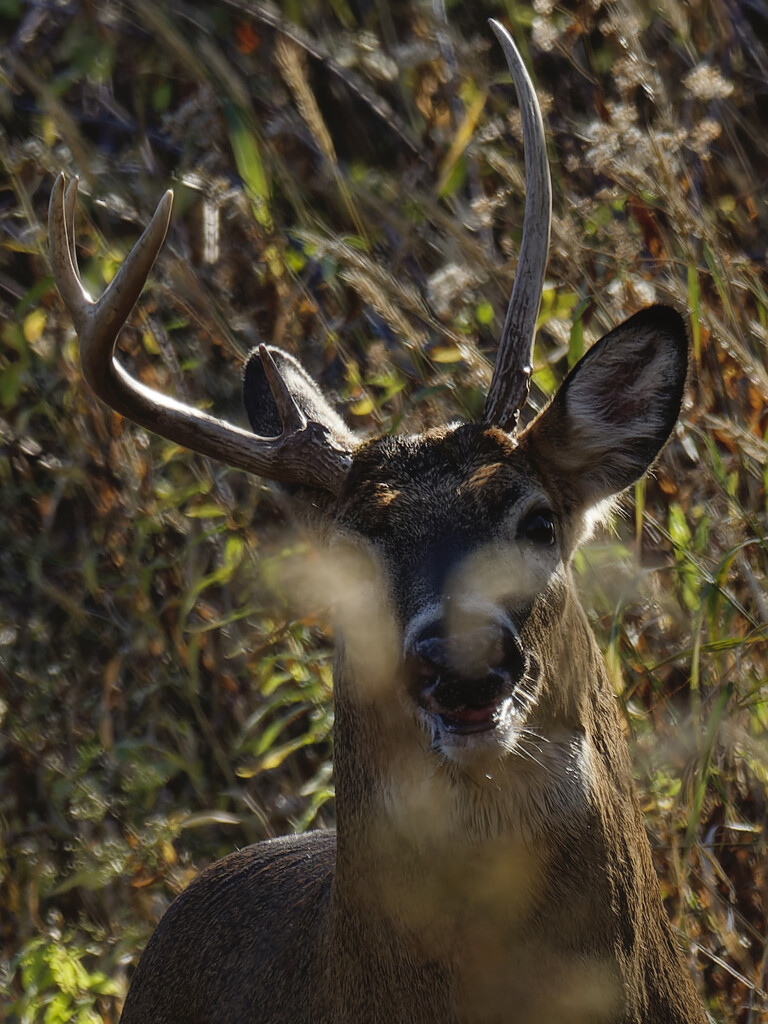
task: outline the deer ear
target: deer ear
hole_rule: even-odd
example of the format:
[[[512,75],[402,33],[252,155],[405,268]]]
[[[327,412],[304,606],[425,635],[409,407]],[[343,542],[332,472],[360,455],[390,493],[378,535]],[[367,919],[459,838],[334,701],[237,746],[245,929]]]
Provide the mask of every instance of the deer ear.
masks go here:
[[[643,475],[665,445],[679,414],[687,375],[688,339],[683,317],[667,306],[653,306],[635,315],[597,342],[574,367],[552,401],[525,432],[524,441],[542,471],[564,482],[584,510],[618,494]]]
[[[339,447],[351,452],[360,442],[332,407],[318,386],[299,362],[293,357],[279,348],[267,346],[270,353],[291,395],[308,420],[324,425]],[[243,373],[243,400],[252,429],[256,434],[266,438],[279,437],[283,429],[280,417],[258,350],[254,350],[249,357]]]

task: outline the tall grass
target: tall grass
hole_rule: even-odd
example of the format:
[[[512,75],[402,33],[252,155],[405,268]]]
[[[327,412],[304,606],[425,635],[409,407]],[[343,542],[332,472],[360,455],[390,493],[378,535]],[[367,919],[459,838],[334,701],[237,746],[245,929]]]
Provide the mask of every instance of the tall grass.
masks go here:
[[[298,617],[279,588],[280,564],[303,542],[288,529],[278,493],[151,436],[100,407],[80,379],[74,335],[53,286],[46,257],[45,210],[53,175],[62,169],[80,174],[79,257],[89,288],[102,290],[168,185],[177,191],[170,237],[120,347],[144,382],[239,419],[239,371],[246,351],[263,338],[296,351],[358,429],[385,433],[478,414],[519,250],[524,187],[519,120],[508,76],[485,23],[489,15],[506,21],[528,57],[546,116],[555,190],[553,245],[540,320],[532,408],[541,405],[583,350],[607,328],[648,302],[665,301],[689,312],[694,366],[684,418],[655,475],[627,497],[624,515],[577,557],[578,576],[622,701],[664,896],[714,1020],[755,1024],[768,1012],[766,961],[767,624],[768,306],[765,181],[768,152],[768,9],[763,0],[566,5],[477,2],[449,6],[447,27],[417,4],[283,3],[276,9],[230,0],[206,6],[144,0],[62,7],[0,0],[2,158],[0,259],[0,771],[2,968],[10,1022],[116,1021],[132,968],[164,907],[201,866],[238,845],[295,828],[332,824],[330,642],[319,619]]]

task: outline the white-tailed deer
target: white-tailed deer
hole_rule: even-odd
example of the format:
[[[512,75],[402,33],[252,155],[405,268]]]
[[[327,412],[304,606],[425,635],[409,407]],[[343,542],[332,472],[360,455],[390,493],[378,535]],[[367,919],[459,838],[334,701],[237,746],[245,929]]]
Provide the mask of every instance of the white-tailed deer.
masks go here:
[[[551,196],[542,122],[532,85],[508,32],[495,23],[522,105],[528,195],[520,261],[482,422],[365,441],[351,433],[297,361],[275,348],[259,347],[244,371],[245,402],[253,434],[150,391],[130,377],[113,357],[115,339],[136,301],[166,234],[172,200],[168,193],[105,295],[94,304],[82,288],[74,260],[75,185],[58,178],[51,197],[50,238],[55,279],[80,337],[84,376],[99,397],[121,413],[168,438],[242,469],[291,485],[291,494],[322,529],[339,629],[335,676],[335,754],[337,830],[286,837],[242,849],[204,871],[171,906],[146,949],[125,1004],[123,1024],[460,1024],[690,1024],[707,1020],[662,905],[613,692],[572,584],[569,563],[596,510],[640,478],[661,451],[679,414],[687,370],[687,334],[680,315],[660,305],[638,313],[590,348],[531,426],[517,432],[518,414],[527,397],[532,345],[547,256]]]

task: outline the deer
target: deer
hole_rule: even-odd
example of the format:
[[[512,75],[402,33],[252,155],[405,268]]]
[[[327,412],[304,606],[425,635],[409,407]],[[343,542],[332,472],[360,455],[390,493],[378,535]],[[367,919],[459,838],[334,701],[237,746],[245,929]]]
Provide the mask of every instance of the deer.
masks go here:
[[[93,301],[80,282],[75,247],[77,181],[58,176],[50,199],[49,236],[54,277],[79,337],[83,376],[102,403],[165,438],[281,485],[333,567],[325,586],[337,625],[334,669],[336,828],[272,839],[238,850],[204,870],[171,904],[142,955],[123,1008],[122,1024],[662,1024],[704,1024],[707,1017],[663,904],[614,692],[572,579],[571,557],[594,523],[657,460],[678,420],[687,378],[688,338],[683,316],[663,304],[640,310],[589,348],[551,399],[523,430],[518,423],[531,385],[533,343],[548,254],[552,201],[543,123],[534,88],[511,36],[499,22],[490,21],[512,75],[522,113],[527,195],[519,260],[486,402],[479,423],[454,423],[413,435],[363,438],[349,428],[302,365],[284,350],[261,344],[244,369],[243,395],[251,430],[215,418],[148,388],[130,376],[114,356],[115,343],[149,275],[170,223],[172,192],[162,198],[152,219],[101,299]]]

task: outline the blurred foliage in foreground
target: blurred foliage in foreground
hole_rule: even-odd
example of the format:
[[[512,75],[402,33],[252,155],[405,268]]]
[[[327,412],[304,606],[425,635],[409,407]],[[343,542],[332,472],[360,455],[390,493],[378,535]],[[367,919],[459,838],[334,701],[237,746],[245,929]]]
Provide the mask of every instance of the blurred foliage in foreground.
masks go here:
[[[142,380],[242,422],[238,395],[241,359],[260,338],[294,349],[362,430],[389,431],[474,415],[480,407],[519,249],[524,191],[519,119],[509,79],[485,20],[494,15],[509,24],[533,68],[551,144],[555,198],[553,242],[536,356],[534,405],[540,405],[582,350],[612,324],[655,299],[689,310],[694,359],[690,404],[655,476],[628,497],[626,518],[579,556],[576,568],[622,700],[664,895],[714,1019],[747,1024],[766,1019],[768,710],[767,651],[768,282],[766,276],[768,129],[767,0],[717,0],[519,5],[507,0],[449,4],[447,29],[424,4],[223,0],[206,6],[154,0],[44,4],[0,0],[0,311],[0,822],[0,985],[9,1022],[115,1021],[141,948],[165,907],[201,866],[237,846],[292,829],[332,824],[330,641],[313,618],[298,618],[279,591],[280,564],[301,542],[286,527],[278,495],[264,485],[152,438],[98,405],[80,379],[74,334],[50,280],[45,238],[46,202],[60,169],[80,174],[79,255],[88,285],[97,293],[112,274],[167,186],[177,190],[171,234],[120,348]]]

